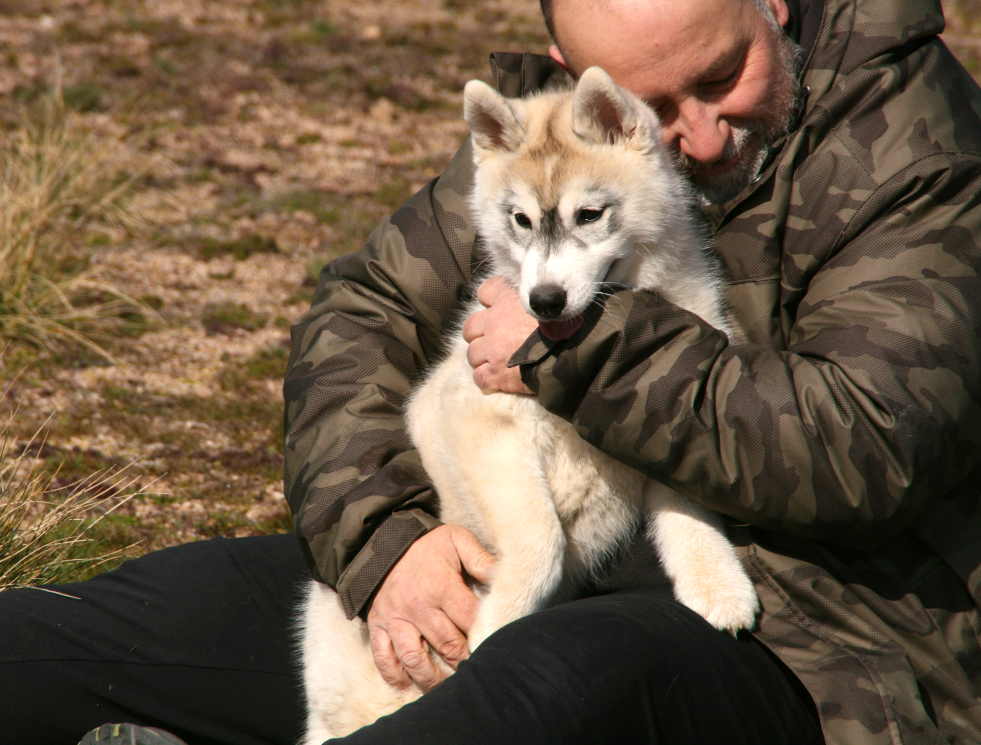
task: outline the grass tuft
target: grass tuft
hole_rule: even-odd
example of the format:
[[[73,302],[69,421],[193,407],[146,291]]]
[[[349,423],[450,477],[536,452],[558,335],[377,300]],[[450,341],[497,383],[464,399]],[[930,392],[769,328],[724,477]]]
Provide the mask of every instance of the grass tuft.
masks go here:
[[[253,233],[249,233],[239,238],[227,240],[205,237],[200,239],[198,253],[202,259],[209,260],[219,256],[229,255],[240,261],[257,254],[281,253],[281,249],[274,238]]]
[[[124,330],[135,312],[142,320],[156,315],[152,308],[95,276],[90,259],[96,247],[107,242],[107,230],[132,223],[123,205],[134,177],[119,177],[111,159],[113,147],[79,130],[62,94],[50,94],[23,111],[23,125],[0,145],[0,341],[25,343],[52,351],[62,346],[84,347],[109,359],[103,343]]]
[[[84,578],[131,553],[134,544],[110,547],[94,536],[113,518],[113,512],[140,492],[133,487],[136,481],[124,468],[100,470],[64,485],[59,485],[57,471],[48,471],[38,466],[36,455],[44,447],[38,435],[25,447],[16,448],[4,429],[0,434],[0,590],[66,582]]]

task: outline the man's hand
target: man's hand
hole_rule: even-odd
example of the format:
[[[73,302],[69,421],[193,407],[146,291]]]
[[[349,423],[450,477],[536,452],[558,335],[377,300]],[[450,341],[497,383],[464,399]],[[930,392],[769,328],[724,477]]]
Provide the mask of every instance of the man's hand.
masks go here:
[[[473,622],[478,603],[476,596],[464,580],[464,571],[479,582],[488,584],[495,559],[483,547],[472,533],[461,526],[441,525],[416,540],[390,571],[377,592],[367,617],[371,646],[376,665],[385,680],[392,685],[403,688],[414,682],[425,691],[439,683],[446,676],[434,663],[429,653],[430,647],[453,668],[469,654],[466,636]]]
[[[501,392],[527,394],[533,393],[522,381],[518,367],[508,368],[507,362],[538,326],[538,321],[527,313],[521,303],[518,293],[502,277],[492,277],[481,284],[476,295],[485,308],[467,319],[463,327],[463,337],[469,343],[467,359],[474,371],[473,375],[475,383],[484,393]]]

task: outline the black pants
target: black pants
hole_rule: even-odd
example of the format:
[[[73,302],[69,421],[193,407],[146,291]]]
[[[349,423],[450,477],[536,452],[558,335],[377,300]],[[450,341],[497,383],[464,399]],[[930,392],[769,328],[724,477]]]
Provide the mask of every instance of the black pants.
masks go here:
[[[76,599],[37,590],[0,592],[0,742],[16,745],[73,745],[87,729],[108,721],[130,721],[164,727],[195,745],[293,745],[303,724],[302,705],[291,626],[297,590],[305,575],[301,555],[291,535],[193,543],[148,555],[91,581],[58,588]],[[455,675],[414,705],[334,743],[356,745],[517,745],[525,743],[703,744],[802,745],[822,742],[812,701],[793,675],[752,637],[734,639],[712,629],[699,617],[657,591],[630,591],[600,596],[553,608],[520,621],[496,633]]]

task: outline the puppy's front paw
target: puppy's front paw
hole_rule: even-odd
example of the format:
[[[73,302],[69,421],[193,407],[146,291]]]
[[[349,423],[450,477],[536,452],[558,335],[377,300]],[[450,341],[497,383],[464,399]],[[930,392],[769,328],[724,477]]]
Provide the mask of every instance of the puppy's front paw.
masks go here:
[[[751,581],[745,575],[724,582],[710,581],[706,579],[676,583],[675,594],[679,601],[703,617],[715,628],[736,635],[739,631],[753,628],[759,609],[759,601]]]

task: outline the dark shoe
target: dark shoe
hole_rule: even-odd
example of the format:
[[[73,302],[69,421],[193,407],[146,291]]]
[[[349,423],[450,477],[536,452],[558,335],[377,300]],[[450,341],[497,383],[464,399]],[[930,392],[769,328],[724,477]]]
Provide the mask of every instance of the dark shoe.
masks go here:
[[[183,740],[162,730],[130,724],[105,724],[87,733],[77,745],[186,745]]]

